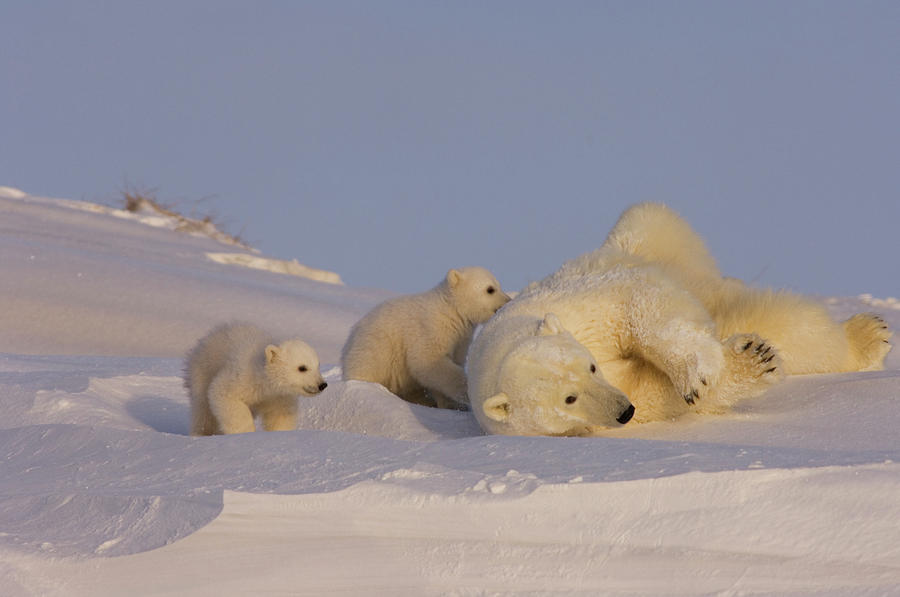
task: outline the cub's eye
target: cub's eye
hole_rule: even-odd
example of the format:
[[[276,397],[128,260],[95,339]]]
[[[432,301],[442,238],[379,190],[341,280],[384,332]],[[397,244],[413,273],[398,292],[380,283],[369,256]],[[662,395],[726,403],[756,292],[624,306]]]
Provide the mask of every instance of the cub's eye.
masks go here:
[[[298,371],[302,373],[304,373],[308,371],[308,370],[307,366],[303,365],[302,365],[298,367]]]
[[[577,400],[577,396],[573,395],[569,395],[571,396],[566,397],[565,402],[567,404],[574,404]]]
[[[593,364],[591,364],[590,367],[590,372],[592,373],[596,373],[596,366]]]
[[[487,289],[487,293],[490,294],[494,294],[496,291],[495,287],[491,286],[490,285]]]

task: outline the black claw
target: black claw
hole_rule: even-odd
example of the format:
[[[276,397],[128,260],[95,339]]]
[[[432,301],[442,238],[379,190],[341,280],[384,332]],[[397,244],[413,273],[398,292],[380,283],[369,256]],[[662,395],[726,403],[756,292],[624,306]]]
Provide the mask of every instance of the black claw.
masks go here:
[[[746,351],[752,344],[753,342],[751,341],[753,340],[749,341],[743,346],[742,351]]]
[[[766,370],[764,373],[770,373],[776,371],[777,368],[776,367],[772,367],[772,368]]]
[[[694,398],[692,394],[686,394],[683,397],[687,404],[694,404]]]
[[[701,376],[700,381],[704,386],[707,386],[708,384],[706,378],[702,377]]]
[[[770,356],[762,361],[765,365],[766,364],[773,360],[775,356],[774,354]]]
[[[692,391],[692,395],[695,399],[699,399],[699,393],[697,389],[693,389]]]

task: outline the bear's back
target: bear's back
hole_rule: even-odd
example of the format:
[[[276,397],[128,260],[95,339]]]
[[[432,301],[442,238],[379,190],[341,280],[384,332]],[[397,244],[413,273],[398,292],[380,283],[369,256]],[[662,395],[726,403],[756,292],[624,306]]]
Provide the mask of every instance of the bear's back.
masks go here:
[[[216,328],[201,340],[189,359],[191,366],[199,367],[213,375],[229,364],[233,366],[246,367],[251,366],[269,340],[267,335],[260,329],[250,324],[240,323],[224,324]]]

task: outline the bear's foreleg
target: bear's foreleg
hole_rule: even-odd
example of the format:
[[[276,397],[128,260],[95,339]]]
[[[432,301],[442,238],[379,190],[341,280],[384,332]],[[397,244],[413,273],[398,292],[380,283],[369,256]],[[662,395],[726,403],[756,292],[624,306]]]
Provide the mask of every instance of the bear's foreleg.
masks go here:
[[[705,398],[711,389],[718,381],[725,361],[721,343],[710,333],[685,325],[685,322],[675,320],[657,334],[651,334],[643,338],[640,348],[640,355],[662,370],[670,379],[677,393],[690,405]]]
[[[272,400],[262,404],[258,411],[261,417],[262,428],[267,431],[288,431],[295,430],[297,426],[298,403],[296,398],[289,398],[287,399]]]
[[[224,434],[242,433],[255,431],[254,419],[251,410],[241,399],[233,380],[224,376],[217,376],[209,386],[209,403],[210,409],[218,424],[219,431]]]
[[[669,377],[678,395],[689,405],[703,399],[718,380],[725,361],[723,346],[714,334],[715,325],[703,306],[685,291],[660,281],[659,286],[643,287],[628,304],[626,315],[629,333],[623,351],[627,358],[629,351],[654,365]]]
[[[447,398],[460,404],[467,404],[466,381],[464,370],[447,355],[428,361],[421,358],[417,350],[409,355],[408,365],[413,379],[426,389],[438,392]]]
[[[468,403],[462,403],[450,398],[435,390],[428,391],[428,396],[433,400],[435,407],[444,409],[459,410],[468,410]]]
[[[756,334],[735,334],[724,341],[726,359],[724,368],[714,392],[714,402],[718,405],[730,405],[739,399],[757,396],[770,386],[784,379],[786,371],[781,356],[771,344]]]

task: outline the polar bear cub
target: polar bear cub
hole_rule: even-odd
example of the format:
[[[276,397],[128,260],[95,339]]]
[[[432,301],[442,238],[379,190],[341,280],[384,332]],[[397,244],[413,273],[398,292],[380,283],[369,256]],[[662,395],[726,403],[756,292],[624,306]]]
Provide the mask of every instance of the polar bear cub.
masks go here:
[[[529,286],[484,326],[469,350],[466,363],[472,410],[485,432],[517,435],[587,435],[634,420],[638,422],[668,420],[690,412],[721,412],[738,400],[759,394],[788,374],[879,370],[891,346],[888,326],[877,315],[861,313],[843,322],[835,321],[821,304],[799,295],[749,287],[738,280],[722,276],[704,244],[684,220],[663,205],[647,203],[626,210],[601,248],[565,263],[555,274]]]
[[[190,397],[192,423],[191,435],[229,434],[255,431],[254,418],[260,416],[263,429],[268,431],[297,429],[297,395],[313,396],[327,387],[320,373],[318,356],[312,347],[298,339],[287,340],[278,344],[267,334],[253,325],[244,323],[233,323],[216,327],[189,352],[185,365],[185,385]]]
[[[457,408],[468,403],[465,373],[461,365],[476,325],[487,320],[511,298],[502,291],[496,278],[486,269],[479,267],[450,269],[443,281],[429,291],[390,299],[377,306],[360,320],[352,329],[342,351],[343,376],[345,380],[358,380],[379,383],[393,393],[410,402],[447,408]]]

